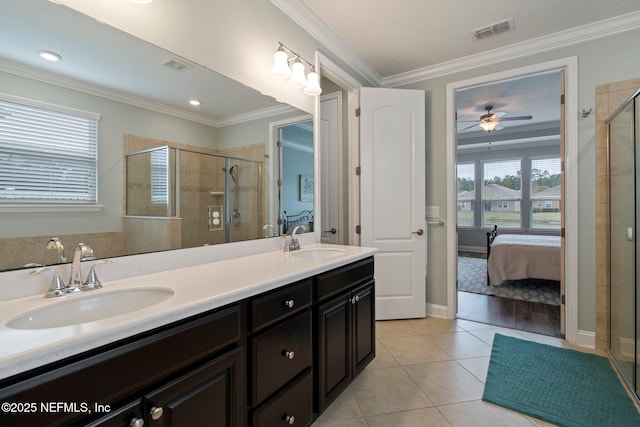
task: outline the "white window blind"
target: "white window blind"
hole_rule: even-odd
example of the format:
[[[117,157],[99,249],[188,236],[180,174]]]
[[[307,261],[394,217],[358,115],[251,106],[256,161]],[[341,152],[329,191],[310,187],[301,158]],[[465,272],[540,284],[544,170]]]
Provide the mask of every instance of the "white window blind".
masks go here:
[[[150,152],[151,174],[151,200],[152,204],[169,204],[169,155],[168,157],[169,151],[167,147]]]
[[[0,94],[0,204],[97,204],[97,152],[99,115],[68,108]]]

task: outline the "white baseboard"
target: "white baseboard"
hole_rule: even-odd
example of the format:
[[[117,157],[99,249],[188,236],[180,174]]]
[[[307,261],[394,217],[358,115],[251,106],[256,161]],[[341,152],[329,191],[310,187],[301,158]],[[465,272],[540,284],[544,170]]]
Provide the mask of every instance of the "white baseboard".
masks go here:
[[[596,339],[595,332],[590,331],[578,330],[578,340],[577,345],[583,347],[594,349],[596,346]]]
[[[427,303],[426,306],[426,310],[427,316],[432,317],[447,319],[447,306],[438,305],[434,304]]]

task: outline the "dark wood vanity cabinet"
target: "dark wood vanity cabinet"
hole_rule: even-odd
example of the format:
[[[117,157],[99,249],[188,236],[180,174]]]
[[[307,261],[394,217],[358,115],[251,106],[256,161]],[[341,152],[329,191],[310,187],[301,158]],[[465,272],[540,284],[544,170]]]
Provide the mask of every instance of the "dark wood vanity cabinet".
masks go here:
[[[240,303],[230,306],[100,348],[36,370],[30,374],[23,374],[13,381],[7,380],[0,382],[0,402],[30,403],[35,405],[30,413],[19,411],[0,414],[0,426],[55,426],[78,425],[125,426],[172,425],[152,423],[151,405],[162,405],[164,421],[186,407],[210,410],[217,405],[219,396],[225,394],[226,423],[221,426],[244,426],[244,386],[245,382],[242,337],[244,310]],[[216,383],[219,376],[225,377]],[[180,406],[175,404],[181,398]]]
[[[0,426],[63,426],[122,427],[161,426],[266,427],[309,426],[375,356],[373,256],[272,291],[133,337],[0,381],[0,402],[32,402],[38,405],[33,414],[0,412]],[[87,406],[70,406],[43,411],[41,404],[57,402]]]
[[[317,285],[319,302],[316,315],[317,339],[318,344],[316,365],[317,375],[317,409],[319,413],[325,410],[366,366],[375,356],[375,307],[373,269],[373,260],[367,260],[319,276]]]

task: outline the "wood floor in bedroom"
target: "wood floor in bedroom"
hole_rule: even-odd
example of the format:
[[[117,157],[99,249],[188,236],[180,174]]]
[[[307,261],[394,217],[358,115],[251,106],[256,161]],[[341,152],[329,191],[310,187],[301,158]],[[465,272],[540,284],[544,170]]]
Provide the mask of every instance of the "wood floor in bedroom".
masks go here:
[[[483,295],[458,291],[458,318],[478,322],[509,328],[557,337],[563,337],[561,330],[560,307],[552,305],[499,297]],[[458,255],[484,257],[484,254],[474,254],[465,252]]]

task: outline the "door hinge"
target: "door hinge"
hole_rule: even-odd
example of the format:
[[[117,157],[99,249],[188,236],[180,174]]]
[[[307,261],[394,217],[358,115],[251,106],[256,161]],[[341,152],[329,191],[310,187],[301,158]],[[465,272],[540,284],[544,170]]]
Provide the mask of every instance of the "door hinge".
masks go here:
[[[359,166],[358,165],[355,169],[355,174],[358,176],[362,175],[361,174],[361,167]]]
[[[361,111],[360,107],[358,107],[357,109],[356,107],[355,114],[356,117],[360,117]]]
[[[560,104],[563,105],[565,104],[565,94],[561,94]]]
[[[282,141],[278,140],[277,143],[277,147],[281,147],[283,146]]]
[[[565,229],[563,226],[560,231],[562,239],[563,238],[565,238]]]
[[[565,294],[561,295],[561,304],[564,305],[565,305],[565,295],[563,295]]]
[[[358,225],[356,227],[356,234],[361,234],[361,227],[362,226]]]
[[[277,182],[277,184],[280,188],[281,187],[283,186],[283,182],[280,178]]]

